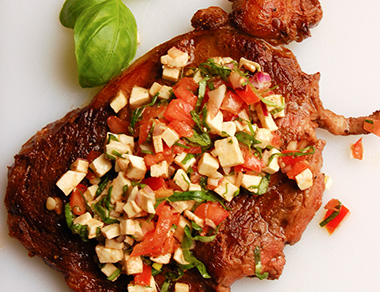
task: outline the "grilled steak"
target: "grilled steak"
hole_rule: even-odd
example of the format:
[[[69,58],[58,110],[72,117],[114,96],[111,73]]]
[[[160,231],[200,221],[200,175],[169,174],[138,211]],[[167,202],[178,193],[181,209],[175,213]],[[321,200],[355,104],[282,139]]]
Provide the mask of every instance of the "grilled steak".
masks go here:
[[[198,65],[212,56],[227,56],[237,59],[244,57],[259,63],[271,76],[279,91],[286,98],[286,117],[278,120],[279,132],[284,146],[294,140],[299,146],[313,145],[316,151],[308,157],[313,175],[314,185],[303,192],[281,172],[272,176],[268,192],[258,197],[242,193],[227,205],[231,210],[230,215],[222,224],[215,240],[209,243],[198,243],[195,253],[198,259],[205,263],[208,271],[213,277],[209,280],[202,279],[195,271],[186,272],[182,281],[189,283],[192,291],[228,291],[231,284],[239,278],[255,275],[255,247],[261,248],[262,272],[268,272],[270,280],[280,277],[285,262],[283,245],[296,243],[319,207],[324,187],[323,176],[320,171],[322,164],[321,152],[325,143],[316,137],[314,129],[320,124],[330,130],[326,111],[319,100],[318,91],[319,74],[309,75],[302,72],[293,54],[283,47],[274,47],[262,40],[255,38],[230,27],[221,14],[221,24],[216,27],[198,26],[198,30],[179,36],[153,49],[134,63],[120,76],[110,82],[85,108],[74,110],[61,119],[45,127],[24,144],[8,174],[9,179],[5,201],[8,212],[8,223],[11,236],[19,239],[28,250],[30,256],[39,256],[49,265],[63,273],[70,288],[75,291],[125,291],[130,278],[122,276],[115,282],[107,281],[94,261],[94,244],[83,242],[67,228],[64,215],[46,211],[45,204],[47,197],[54,196],[66,203],[67,199],[54,184],[78,157],[85,157],[92,150],[103,150],[107,129],[107,118],[114,114],[110,106],[110,101],[120,89],[128,96],[134,85],[148,87],[155,81],[162,82],[160,57],[174,46],[189,53],[193,65]],[[128,121],[130,114],[129,108],[118,113],[120,119]],[[201,23],[197,18],[193,23]],[[364,120],[358,120],[359,125]],[[349,133],[344,131],[337,134]]]

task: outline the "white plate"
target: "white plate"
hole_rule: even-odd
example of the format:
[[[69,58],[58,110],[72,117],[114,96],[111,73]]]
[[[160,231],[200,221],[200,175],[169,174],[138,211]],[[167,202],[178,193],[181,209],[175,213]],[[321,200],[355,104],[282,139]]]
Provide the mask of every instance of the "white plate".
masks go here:
[[[380,203],[379,184],[380,162],[380,138],[372,135],[363,137],[365,156],[364,161],[350,160],[349,147],[360,137],[335,137],[322,130],[317,134],[328,142],[325,149],[323,170],[335,180],[332,188],[325,192],[324,203],[334,197],[338,198],[353,211],[341,228],[331,236],[317,225],[325,212],[320,210],[305,232],[301,241],[294,246],[285,248],[287,263],[279,281],[260,281],[256,279],[243,279],[233,285],[232,291],[288,292],[293,291],[380,291],[380,259],[378,227],[380,223]],[[39,0],[2,0],[0,12],[0,95],[1,99],[0,128],[1,193],[5,194],[7,166],[13,164],[13,157],[28,138],[48,123],[56,120],[72,109],[84,105],[99,89],[82,89],[78,86],[73,45],[73,31],[61,26],[57,18],[63,1]],[[346,116],[366,115],[380,108],[379,80],[380,57],[378,53],[380,38],[379,0],[352,1],[337,0],[333,1],[321,0],[325,15],[319,26],[312,30],[312,37],[303,42],[290,45],[306,73],[321,72],[320,95],[326,107]],[[167,0],[125,0],[137,19],[142,42],[138,52],[138,57],[154,46],[191,29],[190,18],[197,9],[217,4],[229,10],[230,3],[225,0],[195,0],[189,1]],[[48,267],[38,258],[29,258],[26,251],[18,241],[7,236],[6,215],[5,208],[1,202],[0,259],[0,291],[69,291],[61,275]]]

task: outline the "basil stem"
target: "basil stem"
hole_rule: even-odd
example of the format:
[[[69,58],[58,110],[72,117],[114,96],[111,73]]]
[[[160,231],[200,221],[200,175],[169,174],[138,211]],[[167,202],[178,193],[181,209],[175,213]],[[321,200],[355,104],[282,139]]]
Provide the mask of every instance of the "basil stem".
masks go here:
[[[70,203],[67,203],[65,206],[65,217],[68,228],[75,234],[78,234],[82,240],[82,241],[86,242],[89,240],[88,237],[88,230],[86,225],[76,224],[74,224],[75,215],[73,213],[71,209]]]
[[[219,225],[215,231],[215,234],[206,236],[196,235],[197,236],[192,236],[189,226],[185,226],[185,228],[184,230],[187,237],[193,240],[203,242],[212,242],[215,238],[217,234],[219,227]]]
[[[262,273],[261,253],[260,247],[258,246],[256,246],[254,251],[255,265],[255,276],[256,276],[261,280],[266,279],[268,276],[268,272]]]
[[[335,208],[338,210],[333,212],[328,216],[328,217],[319,224],[322,228],[323,227],[326,225],[338,216],[341,210],[342,203],[339,201],[338,205]]]
[[[120,274],[121,273],[121,269],[117,268],[119,269],[116,269],[108,278],[107,276],[107,280],[112,281],[116,279]]]

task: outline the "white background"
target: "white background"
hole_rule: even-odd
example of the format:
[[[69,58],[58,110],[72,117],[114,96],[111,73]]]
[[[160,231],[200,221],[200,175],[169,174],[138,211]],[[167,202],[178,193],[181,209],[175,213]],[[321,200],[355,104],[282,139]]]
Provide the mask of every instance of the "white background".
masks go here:
[[[61,26],[57,17],[64,0],[2,0],[0,8],[0,175],[0,291],[52,291],[65,292],[69,291],[61,275],[51,269],[38,258],[29,258],[25,249],[17,240],[9,238],[6,223],[6,212],[2,202],[7,182],[7,167],[13,163],[13,158],[24,142],[43,126],[60,118],[67,112],[88,102],[99,89],[80,89],[77,79],[73,40],[73,31]],[[335,137],[320,129],[318,136],[328,141],[325,149],[323,171],[332,177],[334,181],[332,188],[324,193],[324,204],[331,198],[338,198],[353,212],[338,231],[331,236],[318,225],[325,211],[320,210],[305,232],[301,241],[294,246],[285,248],[287,263],[279,280],[273,281],[260,281],[256,279],[243,279],[233,285],[232,291],[288,292],[293,291],[380,291],[380,237],[378,232],[380,221],[380,194],[379,190],[380,156],[380,138],[372,135],[363,137],[365,156],[363,162],[350,159],[349,148],[359,137]],[[321,72],[320,94],[325,106],[338,113],[348,116],[366,115],[380,108],[379,84],[380,80],[380,58],[379,54],[380,32],[380,2],[376,0],[336,0],[332,1],[322,0],[324,16],[319,26],[312,30],[312,37],[303,42],[290,45],[305,72],[310,73]],[[141,55],[149,49],[177,35],[191,30],[190,18],[197,9],[218,5],[230,10],[230,3],[225,0],[124,0],[137,19],[141,40],[137,55]]]

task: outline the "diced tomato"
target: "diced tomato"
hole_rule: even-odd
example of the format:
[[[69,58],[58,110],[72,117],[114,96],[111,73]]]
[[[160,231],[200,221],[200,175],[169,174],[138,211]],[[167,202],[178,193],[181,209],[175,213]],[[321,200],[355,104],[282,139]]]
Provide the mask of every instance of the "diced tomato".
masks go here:
[[[109,116],[107,119],[107,124],[111,132],[117,134],[123,133],[127,133],[129,125],[129,122],[124,120],[122,120],[116,116]]]
[[[223,100],[222,104],[220,108],[233,114],[237,114],[240,110],[244,103],[244,101],[236,94],[233,91],[229,90],[228,90]]]
[[[215,202],[206,202],[197,207],[195,211],[194,210],[194,214],[200,218],[205,219],[207,218],[213,221],[215,225],[218,225],[228,217],[229,213],[229,212],[222,207],[219,203]]]
[[[174,248],[172,245],[174,244],[173,240],[169,237],[173,237],[173,233],[169,232],[169,231],[173,224],[178,225],[179,219],[179,213],[173,211],[173,210],[169,205],[165,204],[160,205],[156,210],[156,213],[158,217],[158,221],[156,225],[156,229],[152,232],[148,232],[144,238],[143,241],[134,246],[131,256],[139,256],[143,255],[156,257],[157,256],[165,254],[168,250]]]
[[[353,158],[361,160],[363,159],[363,147],[362,138],[360,138],[357,142],[351,145],[351,151]]]
[[[166,109],[164,113],[164,117],[168,120],[170,121],[177,120],[182,121],[193,127],[195,123],[192,119],[190,112],[195,108],[190,104],[180,99],[173,99],[169,104]]]
[[[135,285],[146,286],[150,286],[150,280],[152,275],[151,270],[151,266],[147,265],[148,264],[143,263],[143,269],[142,273],[136,274],[134,277],[134,279]]]
[[[70,197],[70,203],[71,209],[74,214],[79,216],[80,215],[84,214],[86,211],[86,203],[83,194],[86,190],[87,188],[86,186],[82,184],[78,184],[74,189],[71,194]]]
[[[264,166],[264,163],[257,157],[247,148],[242,146],[241,150],[244,158],[244,163],[240,165],[234,167],[235,172],[237,173],[242,171],[245,172],[250,171],[254,171],[259,173]]]
[[[380,120],[374,119],[365,119],[365,120],[363,124],[363,129],[374,134],[378,136],[380,136]]]
[[[143,123],[145,124],[141,124],[139,128],[139,135],[138,144],[140,145],[146,142],[147,139],[149,135],[152,125],[152,123]]]
[[[144,109],[141,120],[139,123],[142,124],[151,122],[151,119],[160,118],[161,118],[166,108],[167,107],[162,105],[160,106],[149,106]]]
[[[270,143],[270,145],[276,148],[278,148],[282,145],[281,136],[278,134],[274,132],[272,134],[272,139]]]
[[[239,97],[245,101],[248,105],[254,104],[260,102],[260,97],[252,90],[251,86],[247,85],[242,89],[235,89],[235,91]]]
[[[238,114],[236,113],[232,113],[228,111],[222,110],[221,108],[221,111],[223,115],[223,121],[231,121],[235,120],[238,116]]]
[[[180,137],[192,137],[193,135],[193,129],[190,125],[183,121],[177,120],[172,120],[168,125],[169,127],[178,133]]]
[[[292,166],[290,170],[286,173],[289,179],[295,179],[295,177],[303,171],[310,167],[307,161],[305,160],[301,160],[303,161],[298,161],[293,165]]]
[[[349,213],[350,212],[349,209],[342,204],[340,210],[339,214],[333,219],[328,223],[325,226],[328,232],[331,234],[340,226],[343,220]],[[324,219],[324,220],[328,218],[335,210],[329,208],[326,213]],[[326,205],[325,209],[329,203],[333,200],[337,201],[339,200],[333,199]],[[336,207],[339,204],[335,204]]]
[[[164,145],[164,151],[156,154],[148,154],[144,156],[144,160],[147,167],[149,168],[153,165],[159,163],[163,161],[167,161],[169,165],[170,164],[174,161],[174,158],[176,153],[170,148],[166,146],[168,145]]]
[[[305,157],[303,156],[299,156],[291,155],[289,154],[295,153],[299,153],[299,151],[298,150],[292,151],[294,150],[283,150],[282,153],[284,154],[288,154],[290,155],[280,157],[281,160],[284,164],[289,165],[293,165],[297,162],[304,160],[305,160]]]
[[[155,191],[161,188],[166,188],[167,186],[165,180],[161,177],[150,177],[142,180],[141,183],[144,184],[148,185],[153,191]]]
[[[173,86],[173,92],[175,96],[179,99],[186,101],[194,107],[195,107],[198,98],[195,94],[196,90],[198,89],[198,85],[193,78],[187,77],[183,77],[185,78],[180,79],[178,83],[177,84]]]

